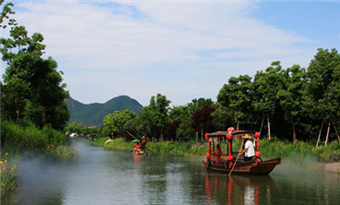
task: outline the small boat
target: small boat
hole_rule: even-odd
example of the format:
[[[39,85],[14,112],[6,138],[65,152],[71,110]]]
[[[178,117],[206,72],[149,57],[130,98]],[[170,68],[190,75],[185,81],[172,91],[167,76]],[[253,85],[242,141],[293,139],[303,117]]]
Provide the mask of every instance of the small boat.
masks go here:
[[[150,153],[142,152],[144,151],[136,152],[132,151],[132,154],[135,155],[150,155]]]
[[[275,168],[275,166],[281,163],[281,159],[280,157],[264,161],[260,157],[261,154],[258,149],[258,140],[260,136],[260,133],[251,131],[240,130],[236,130],[236,132],[234,128],[229,128],[228,131],[220,131],[212,133],[206,133],[205,137],[206,137],[209,146],[209,150],[206,154],[206,159],[202,161],[205,166],[208,170],[212,170],[230,173],[231,169],[233,173],[238,173],[255,175],[268,174]],[[232,140],[241,140],[250,136],[255,139],[255,158],[250,161],[245,161],[243,155],[238,156],[239,152],[232,152]],[[213,154],[215,149],[215,144],[222,140],[228,141],[227,146],[227,154],[217,155]]]

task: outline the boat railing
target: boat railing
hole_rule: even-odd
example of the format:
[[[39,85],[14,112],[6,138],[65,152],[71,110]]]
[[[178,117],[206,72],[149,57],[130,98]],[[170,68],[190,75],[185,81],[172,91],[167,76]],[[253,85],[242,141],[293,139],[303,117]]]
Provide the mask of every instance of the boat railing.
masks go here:
[[[222,163],[228,160],[228,156],[230,156],[226,153],[224,153],[220,156],[220,160],[219,157],[219,156],[215,154],[213,154],[210,156],[210,160],[213,161],[213,162],[218,160],[218,161]],[[238,152],[233,152],[232,154],[234,158],[235,161],[238,155]],[[239,158],[240,161],[244,161],[244,155],[241,155]]]

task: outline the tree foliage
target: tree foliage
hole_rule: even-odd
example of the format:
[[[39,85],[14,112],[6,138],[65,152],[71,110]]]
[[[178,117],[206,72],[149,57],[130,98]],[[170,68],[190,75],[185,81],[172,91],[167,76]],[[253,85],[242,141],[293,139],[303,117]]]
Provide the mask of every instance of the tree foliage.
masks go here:
[[[136,116],[137,115],[133,112],[126,109],[127,110],[121,111],[116,111],[112,114],[110,114],[104,117],[104,125],[105,129],[104,130],[108,133],[116,133],[121,136],[123,134],[125,134],[124,127],[127,122],[135,118]]]
[[[44,39],[42,34],[34,33],[30,38],[25,27],[16,24],[14,19],[10,19],[8,23],[10,27],[9,38],[0,38],[1,47],[0,49],[2,56],[2,60],[6,62],[8,66],[3,77],[1,99],[2,97],[2,116],[6,119],[17,121],[21,119],[30,120],[40,127],[42,127],[48,124],[57,129],[63,129],[69,118],[69,113],[67,105],[63,100],[69,97],[69,93],[65,90],[66,84],[62,83],[62,72],[57,72],[57,62],[50,57],[47,60],[42,58],[46,46],[42,43]],[[1,16],[1,23],[4,23],[3,18],[7,19],[9,15],[15,13],[9,8],[14,5],[10,3],[4,6]],[[6,25],[1,24],[4,29]]]

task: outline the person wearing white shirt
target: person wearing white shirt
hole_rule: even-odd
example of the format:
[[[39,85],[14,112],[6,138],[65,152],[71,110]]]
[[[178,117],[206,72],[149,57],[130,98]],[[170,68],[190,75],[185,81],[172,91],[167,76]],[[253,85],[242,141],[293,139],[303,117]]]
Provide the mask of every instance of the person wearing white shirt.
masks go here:
[[[255,155],[254,146],[251,139],[253,139],[253,136],[246,134],[246,135],[241,138],[245,139],[245,140],[242,144],[242,148],[244,144],[244,149],[243,151],[238,154],[240,155],[245,154],[244,159],[244,161],[251,161]]]

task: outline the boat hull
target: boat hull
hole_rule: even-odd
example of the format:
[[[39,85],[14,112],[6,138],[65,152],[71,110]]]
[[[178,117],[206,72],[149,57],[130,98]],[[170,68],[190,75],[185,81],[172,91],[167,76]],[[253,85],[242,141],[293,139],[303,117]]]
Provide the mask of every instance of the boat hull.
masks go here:
[[[234,168],[233,173],[238,173],[256,175],[262,175],[269,174],[275,167],[277,165],[281,163],[281,158],[277,158],[273,159],[256,163],[256,159],[248,162],[237,162],[237,163]],[[208,161],[204,160],[202,162],[208,170],[211,170],[225,172],[229,173],[231,169],[225,164],[218,164],[210,163],[207,167],[207,162]]]
[[[133,155],[150,155],[150,153],[142,153],[132,152]]]

